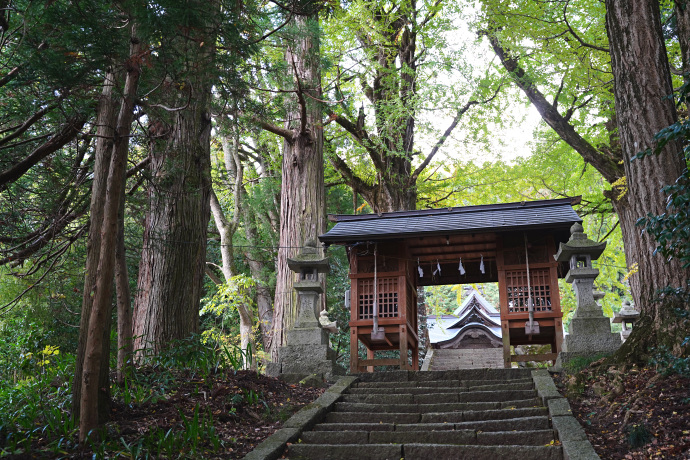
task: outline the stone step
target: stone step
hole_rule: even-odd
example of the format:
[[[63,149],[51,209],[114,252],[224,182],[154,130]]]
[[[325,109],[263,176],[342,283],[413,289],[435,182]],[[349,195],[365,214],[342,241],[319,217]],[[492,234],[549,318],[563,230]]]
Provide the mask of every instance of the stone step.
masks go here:
[[[335,411],[344,412],[405,412],[409,413],[442,412],[455,411],[505,409],[524,407],[542,407],[542,402],[537,398],[505,401],[467,402],[420,404],[412,402],[397,400],[378,400],[375,398],[368,397],[354,399],[346,398],[341,402],[336,403]]]
[[[541,407],[505,409],[452,412],[422,413],[364,412],[331,412],[327,414],[324,421],[328,423],[400,423],[404,424],[419,423],[458,423],[472,421],[495,420],[502,420],[525,417],[544,416],[548,415],[548,409]]]
[[[443,401],[444,404],[459,403],[482,402],[507,402],[521,400],[533,399],[537,396],[533,391],[517,394],[513,393],[496,395],[493,399],[486,395],[471,396],[474,393],[458,392],[453,393],[405,394],[367,394],[363,393],[351,394],[346,394],[342,396],[342,402],[368,403],[379,404],[435,404]]]
[[[399,424],[386,422],[381,424],[377,422],[373,423],[351,422],[344,423],[330,422],[317,424],[313,429],[315,431],[344,431],[348,430],[363,431],[419,431],[474,430],[486,432],[507,431],[545,430],[550,428],[550,423],[547,417],[541,416],[535,416],[533,417],[523,417],[510,419],[460,422],[461,423],[421,423]]]
[[[460,446],[432,444],[404,444],[403,449],[403,460],[427,460],[431,458],[444,459],[453,459],[492,460],[502,459],[519,460],[563,460],[562,450],[560,446],[523,446],[513,445],[491,446]]]
[[[359,380],[363,382],[389,382],[394,381],[398,382],[409,381],[460,380],[468,380],[489,381],[500,380],[505,382],[520,379],[526,379],[531,378],[531,369],[525,368],[504,369],[488,368],[486,369],[469,369],[438,371],[397,371],[366,373],[358,374]]]
[[[402,392],[409,388],[425,388],[432,392],[442,388],[456,388],[464,391],[487,390],[533,389],[534,384],[532,379],[517,379],[507,383],[504,381],[475,381],[445,380],[422,382],[415,381],[397,382],[360,382],[353,385],[352,388],[363,389],[387,389],[391,388],[400,390]]]
[[[447,459],[458,458],[477,460],[493,460],[507,458],[514,460],[562,460],[562,454],[560,446],[520,446],[516,445],[494,446],[427,444],[315,444],[296,443],[291,445],[288,450],[288,457],[293,460],[302,459],[327,460],[350,460],[354,459],[363,460],[427,460],[431,458]]]
[[[461,430],[429,431],[424,430],[410,431],[342,431],[337,432],[325,431],[314,431],[306,432],[301,435],[301,441],[305,443],[318,444],[381,444],[388,443],[399,444],[418,443],[441,444],[470,445],[528,445],[541,446],[549,444],[555,439],[553,430],[516,431],[478,432],[472,429]]]
[[[486,420],[503,420],[515,418],[541,416],[548,417],[548,409],[544,407],[532,407],[530,408],[500,409],[495,410],[475,411],[449,412],[430,413],[422,414],[421,423],[441,423],[445,422],[450,423],[470,422]]]
[[[489,391],[466,391],[450,388],[438,388],[437,391],[429,392],[422,388],[414,387],[416,388],[397,389],[393,388],[379,389],[374,388],[364,389],[360,388],[352,389],[347,393],[350,395],[367,396],[382,395],[413,395],[417,400],[419,396],[429,397],[434,400],[424,403],[429,403],[442,401],[455,402],[469,402],[502,401],[524,399],[528,399],[535,396],[535,389],[517,390]]]

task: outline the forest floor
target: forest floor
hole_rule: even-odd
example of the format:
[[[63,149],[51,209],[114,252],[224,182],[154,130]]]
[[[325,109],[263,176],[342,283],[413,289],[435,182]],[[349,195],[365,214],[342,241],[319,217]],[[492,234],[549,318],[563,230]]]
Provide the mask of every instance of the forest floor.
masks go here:
[[[42,458],[142,458],[181,457],[188,458],[231,459],[241,458],[274,432],[295,412],[318,397],[325,389],[287,383],[249,371],[227,372],[202,379],[178,374],[175,382],[169,382],[165,397],[139,404],[119,402],[114,404],[105,435],[106,442],[76,451],[53,451],[51,455],[41,441],[33,445],[30,454],[9,455],[9,459]],[[595,449],[602,459],[690,459],[690,379],[676,375],[665,376],[650,368],[629,367],[625,368],[605,367],[600,360],[574,375],[557,374],[555,379],[560,391],[569,399],[574,413],[584,428]]]
[[[665,376],[652,368],[631,366],[625,367],[606,367],[601,359],[575,375],[560,374],[555,378],[558,388],[569,400],[575,416],[583,427],[596,451],[602,459],[690,459],[690,378],[673,375]]]
[[[235,459],[242,458],[257,445],[281,427],[283,423],[302,407],[316,399],[326,389],[297,384],[291,384],[250,371],[229,371],[208,376],[202,379],[181,372],[165,383],[166,388],[162,396],[142,403],[117,401],[112,403],[110,419],[101,435],[102,442],[87,443],[87,447],[78,447],[75,441],[66,441],[61,448],[56,448],[54,439],[39,438],[26,452],[0,456],[13,460],[58,458],[180,458]]]
[[[201,439],[206,438],[206,445],[193,456],[209,458],[241,458],[274,432],[289,418],[303,406],[315,400],[325,389],[296,384],[288,384],[280,380],[250,371],[225,374],[222,379],[209,384],[192,381],[180,382],[175,395],[168,400],[136,407],[114,407],[112,422],[116,424],[121,436],[133,442],[145,434],[158,429],[163,432],[181,425],[188,426],[194,419],[194,414],[211,414],[217,443],[208,442],[209,429],[200,428]]]

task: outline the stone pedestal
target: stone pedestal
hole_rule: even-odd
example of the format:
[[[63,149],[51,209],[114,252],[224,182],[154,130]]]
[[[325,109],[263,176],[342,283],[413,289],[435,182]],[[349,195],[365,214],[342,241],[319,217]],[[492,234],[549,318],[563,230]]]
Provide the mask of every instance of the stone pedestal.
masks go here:
[[[621,345],[620,337],[611,331],[609,318],[605,317],[601,307],[597,301],[603,297],[603,293],[593,291],[593,280],[598,276],[599,270],[592,268],[591,261],[597,259],[604,250],[606,243],[598,243],[588,239],[580,224],[575,224],[571,229],[571,237],[568,243],[561,243],[559,250],[555,257],[559,261],[570,261],[570,269],[566,276],[566,281],[571,283],[577,299],[577,307],[569,327],[569,334],[565,336],[561,352],[556,363],[557,367],[569,361],[575,357],[590,357],[604,353],[608,354],[616,351]]]
[[[337,376],[345,374],[345,370],[335,363],[336,354],[329,346],[329,334],[322,328],[318,319],[319,299],[323,291],[318,278],[318,273],[326,273],[328,269],[328,262],[326,258],[319,258],[315,242],[306,242],[303,252],[294,259],[288,259],[288,263],[291,269],[299,274],[299,279],[294,285],[298,298],[298,313],[296,321],[292,329],[287,332],[287,345],[279,349],[279,360],[275,363],[269,363],[266,368],[266,375],[277,376],[286,381],[295,383],[308,379],[310,384],[334,381]]]

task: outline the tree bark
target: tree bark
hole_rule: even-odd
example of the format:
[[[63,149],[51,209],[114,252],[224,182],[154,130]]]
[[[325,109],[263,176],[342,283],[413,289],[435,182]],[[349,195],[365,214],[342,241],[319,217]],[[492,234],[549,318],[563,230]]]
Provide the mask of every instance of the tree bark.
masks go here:
[[[623,203],[616,204],[622,226],[632,227],[637,220],[650,214],[657,215],[664,213],[666,197],[661,191],[662,187],[674,183],[686,167],[680,154],[682,147],[680,142],[669,142],[659,154],[632,160],[638,152],[654,147],[654,134],[677,121],[675,106],[668,97],[673,91],[669,66],[663,39],[658,2],[653,0],[618,1],[606,0],[606,22],[611,52],[616,112],[620,143],[623,154],[628,190]],[[630,277],[631,290],[636,305],[652,328],[635,328],[633,334],[639,337],[644,335],[649,346],[667,342],[672,334],[674,320],[666,302],[656,300],[658,290],[666,286],[681,287],[690,277],[690,270],[684,269],[677,259],[666,260],[653,254],[657,244],[649,234],[639,229],[623,234],[628,265],[638,264],[639,272]],[[643,353],[648,350],[637,349]]]
[[[685,75],[685,80],[690,79],[690,0],[675,0],[675,9],[677,29],[677,35],[681,50],[682,60],[683,66],[682,70]]]
[[[296,319],[297,309],[293,287],[294,274],[287,265],[287,258],[295,256],[307,239],[314,239],[325,230],[325,196],[323,158],[323,132],[321,122],[321,105],[317,100],[321,99],[319,37],[312,32],[314,23],[318,23],[318,12],[310,14],[295,14],[293,21],[302,33],[289,44],[285,57],[297,82],[299,103],[290,109],[286,128],[290,133],[283,146],[282,181],[280,213],[280,236],[276,270],[277,279],[270,351],[272,358],[276,360],[279,347],[285,344],[286,333]]]
[[[125,210],[125,195],[126,177],[124,177],[122,185],[118,215],[118,232],[116,250],[115,280],[117,297],[116,299],[117,309],[117,332],[118,344],[117,357],[116,380],[119,385],[123,384],[129,368],[132,363],[133,355],[133,338],[132,319],[131,296],[126,258],[124,226]]]
[[[99,376],[105,367],[107,373],[109,358],[109,346],[104,346],[109,340],[111,304],[116,258],[116,249],[119,230],[119,220],[120,200],[125,186],[128,148],[140,71],[139,53],[141,46],[136,34],[136,28],[132,27],[130,54],[126,67],[127,75],[116,126],[113,135],[112,151],[106,183],[105,202],[103,206],[98,266],[93,291],[93,301],[89,319],[82,376],[82,384],[80,398],[80,413],[79,436],[80,442],[84,441],[92,430],[99,425],[99,404],[100,394],[109,388],[109,383],[103,388]]]
[[[96,120],[97,124],[97,139],[95,149],[95,159],[91,197],[88,238],[87,243],[87,257],[85,267],[85,278],[79,332],[79,338],[75,368],[75,374],[72,391],[72,414],[75,419],[79,418],[82,390],[83,370],[86,351],[88,332],[93,303],[93,297],[96,286],[98,264],[100,259],[101,239],[101,227],[103,220],[104,205],[106,200],[106,190],[112,152],[114,134],[116,122],[116,105],[113,93],[116,78],[112,71],[106,74],[103,90],[100,98]],[[106,390],[100,394],[98,405],[100,414],[99,421],[107,421],[110,400],[108,366],[101,366],[101,372],[99,377],[100,387]],[[108,356],[110,348],[110,342],[104,338],[102,354]],[[110,318],[108,315],[104,327],[109,337],[110,323]]]
[[[210,97],[213,72],[215,31],[212,21],[216,16],[217,3],[196,1],[190,8],[208,15],[204,26],[186,30],[186,34],[177,36],[171,43],[178,61],[183,63],[180,68],[170,69],[162,88],[161,103],[151,112],[149,157],[152,180],[149,189],[149,207],[145,221],[144,240],[133,319],[136,356],[141,359],[148,352],[157,353],[171,341],[186,338],[199,331],[199,303],[201,298],[205,265],[207,227],[210,217],[210,140],[211,126]]]
[[[331,163],[355,193],[360,194],[376,213],[415,209],[417,200],[416,180],[419,173],[413,175],[412,160],[414,145],[415,120],[414,99],[417,88],[417,68],[416,41],[419,24],[415,23],[418,13],[415,0],[407,0],[397,7],[398,14],[387,15],[379,5],[372,6],[372,14],[376,21],[375,32],[362,32],[358,34],[359,42],[367,54],[374,72],[370,79],[362,78],[362,88],[373,110],[375,135],[367,132],[364,123],[364,112],[360,113],[358,120],[354,123],[344,115],[332,115],[337,124],[365,149],[376,172],[376,178],[372,183],[357,176],[345,161],[336,155],[330,158]]]
[[[211,190],[210,205],[212,214],[220,236],[220,249],[222,261],[222,269],[225,284],[229,285],[233,282],[232,278],[235,275],[233,237],[239,225],[239,188],[242,182],[242,168],[236,164],[232,158],[232,163],[228,162],[226,153],[226,168],[230,177],[234,184],[234,191],[235,210],[232,221],[228,221],[222,209],[215,192]],[[252,342],[252,332],[254,316],[249,306],[243,304],[238,306],[238,311],[240,318],[240,344],[242,350],[247,350]],[[224,152],[228,149],[232,149],[227,139],[223,137],[222,142]],[[249,364],[245,361],[245,368]]]

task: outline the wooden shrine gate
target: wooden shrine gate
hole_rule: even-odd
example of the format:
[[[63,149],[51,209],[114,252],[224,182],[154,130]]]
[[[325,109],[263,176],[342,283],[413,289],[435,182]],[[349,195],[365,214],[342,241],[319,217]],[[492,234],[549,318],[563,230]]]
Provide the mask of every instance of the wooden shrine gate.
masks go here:
[[[326,245],[346,244],[350,265],[350,305],[351,373],[373,371],[374,366],[393,365],[403,369],[419,369],[418,359],[417,288],[421,286],[494,282],[498,282],[505,366],[510,367],[516,361],[555,361],[562,342],[562,317],[557,279],[565,275],[567,267],[559,265],[553,257],[559,242],[568,242],[570,225],[581,220],[571,207],[580,198],[387,213],[379,215],[328,216],[337,223],[331,230],[318,238]],[[511,345],[542,344],[551,345],[551,352],[539,355],[511,355]],[[399,349],[400,358],[376,358],[375,352]],[[361,359],[358,354],[359,342],[367,348],[367,359]]]

